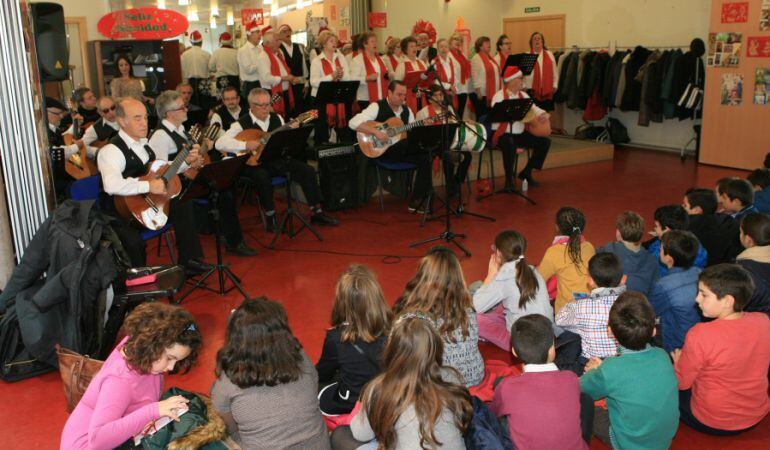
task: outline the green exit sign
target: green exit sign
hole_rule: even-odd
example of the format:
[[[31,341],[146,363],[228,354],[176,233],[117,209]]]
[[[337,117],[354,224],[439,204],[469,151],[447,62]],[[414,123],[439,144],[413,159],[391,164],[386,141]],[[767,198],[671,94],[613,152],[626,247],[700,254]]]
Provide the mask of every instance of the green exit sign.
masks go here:
[[[541,8],[539,7],[526,7],[524,12],[527,13],[536,13],[540,12]]]

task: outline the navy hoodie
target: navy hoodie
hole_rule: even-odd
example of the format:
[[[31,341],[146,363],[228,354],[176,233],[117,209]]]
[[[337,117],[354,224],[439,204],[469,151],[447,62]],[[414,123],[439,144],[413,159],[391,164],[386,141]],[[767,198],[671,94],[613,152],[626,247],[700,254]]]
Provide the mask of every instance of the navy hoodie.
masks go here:
[[[605,246],[598,249],[596,253],[613,253],[619,258],[625,275],[627,276],[627,280],[626,284],[627,290],[639,292],[648,295],[653,285],[659,279],[658,262],[646,249],[642,248],[638,251],[634,252],[626,247],[623,242],[617,241],[609,243]]]

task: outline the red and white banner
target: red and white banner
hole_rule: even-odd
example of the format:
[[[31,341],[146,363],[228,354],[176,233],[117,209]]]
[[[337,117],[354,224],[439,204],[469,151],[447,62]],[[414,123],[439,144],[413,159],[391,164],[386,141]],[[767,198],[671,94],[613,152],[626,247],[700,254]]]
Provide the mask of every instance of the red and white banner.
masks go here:
[[[242,25],[245,27],[253,22],[256,25],[260,26],[264,24],[264,10],[261,8],[245,8],[241,10]]]
[[[368,12],[368,24],[369,28],[387,28],[387,12]]]
[[[109,39],[118,40],[122,39],[143,40],[156,40],[170,38],[183,34],[187,29],[189,24],[187,18],[182,14],[169,9],[160,9],[152,7],[144,7],[115,11],[105,15],[98,21],[97,28],[100,33]]]

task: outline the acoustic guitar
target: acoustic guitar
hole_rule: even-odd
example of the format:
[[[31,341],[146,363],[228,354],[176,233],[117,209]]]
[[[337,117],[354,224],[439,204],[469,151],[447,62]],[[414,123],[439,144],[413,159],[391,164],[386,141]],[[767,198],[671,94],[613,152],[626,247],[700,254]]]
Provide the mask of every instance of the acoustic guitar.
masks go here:
[[[261,144],[255,151],[243,151],[236,154],[240,156],[251,153],[250,157],[245,164],[251,166],[256,166],[260,164],[259,159],[263,150],[271,135],[283,130],[289,129],[293,123],[304,124],[318,118],[318,110],[311,110],[301,114],[278,128],[270,132],[266,132],[256,128],[241,131],[235,138],[241,142],[257,141]]]
[[[153,194],[149,193],[126,196],[114,196],[114,202],[117,212],[123,219],[132,224],[139,225],[151,230],[158,230],[165,226],[168,220],[169,206],[171,200],[181,193],[181,181],[177,173],[180,167],[189,153],[190,145],[184,145],[170,165],[167,161],[156,160],[148,164],[147,173],[139,178],[139,181],[150,181],[156,179],[162,179],[166,187],[166,194]]]
[[[405,125],[401,119],[397,117],[393,117],[383,122],[370,121],[363,124],[374,128],[387,134],[388,140],[380,140],[376,136],[362,132],[357,132],[357,140],[362,153],[370,158],[377,158],[383,155],[389,147],[395,144],[406,137],[406,132],[416,127],[430,125],[444,119],[444,113],[440,113],[435,116],[431,117]]]
[[[89,158],[88,159],[86,146],[82,145],[77,152],[66,159],[64,164],[66,172],[74,179],[78,180],[98,174],[98,169],[95,161]],[[79,119],[73,119],[73,131],[76,135],[64,134],[63,138],[65,145],[72,145],[78,140],[82,138],[81,132],[82,126]]]
[[[220,124],[214,123],[204,129],[198,124],[194,125],[189,132],[192,138],[193,142],[200,145],[199,151],[204,160],[204,165],[211,164],[211,158],[209,154],[209,149],[205,142],[206,139],[215,140],[221,128]],[[191,179],[195,179],[199,172],[199,170],[190,168],[185,172],[185,176]]]

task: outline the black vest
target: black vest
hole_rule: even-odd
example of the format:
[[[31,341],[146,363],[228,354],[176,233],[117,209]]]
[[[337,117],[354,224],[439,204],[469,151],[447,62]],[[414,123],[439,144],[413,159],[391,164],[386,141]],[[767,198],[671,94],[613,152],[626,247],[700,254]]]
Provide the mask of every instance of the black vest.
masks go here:
[[[250,129],[261,129],[257,124],[252,121],[250,114],[246,114],[237,121],[241,126],[243,130]],[[263,131],[270,132],[280,127],[281,125],[281,121],[278,115],[274,113],[270,113],[269,120],[269,125],[268,130],[261,130]]]
[[[110,126],[105,124],[103,118],[101,118],[92,125],[97,136],[97,140],[102,141],[107,141],[113,138],[119,132]]]
[[[147,145],[144,146],[149,156],[147,163],[143,163],[139,157],[131,150],[126,142],[118,135],[115,135],[109,142],[117,147],[123,154],[126,163],[122,175],[125,178],[135,178],[147,174],[146,164],[153,162],[156,158],[154,151]]]
[[[94,123],[100,119],[100,117],[97,108],[91,109],[92,110],[86,109],[85,110],[82,106],[78,106],[77,110],[79,114],[83,117],[83,123],[85,124],[90,123]]]
[[[58,131],[52,131],[50,127],[46,126],[46,128],[48,135],[49,145],[52,147],[59,147],[64,145],[63,137],[61,133],[57,130]]]
[[[231,126],[231,125],[237,121],[237,119],[234,119],[230,113],[225,105],[221,105],[214,110],[220,117],[222,124],[222,130],[227,131]],[[241,107],[241,110],[239,118],[241,118],[245,115],[248,115],[248,109]]]
[[[305,63],[304,56],[299,45],[300,44],[292,43],[292,54],[293,55],[289,56],[288,52],[283,44],[280,45],[280,48],[284,55],[287,64],[290,70],[292,75],[303,77],[303,67]]]
[[[151,136],[158,132],[162,130],[170,136],[172,140],[175,144],[177,149],[177,154],[185,144],[189,144],[190,142],[188,137],[184,137],[180,135],[176,131],[168,129],[161,121],[158,128],[153,132]]]
[[[395,112],[392,109],[386,99],[382,99],[377,102],[379,109],[377,116],[375,119],[376,122],[384,122],[388,119],[396,116]],[[409,110],[406,105],[402,105],[402,110],[399,117],[405,125],[409,123]]]

